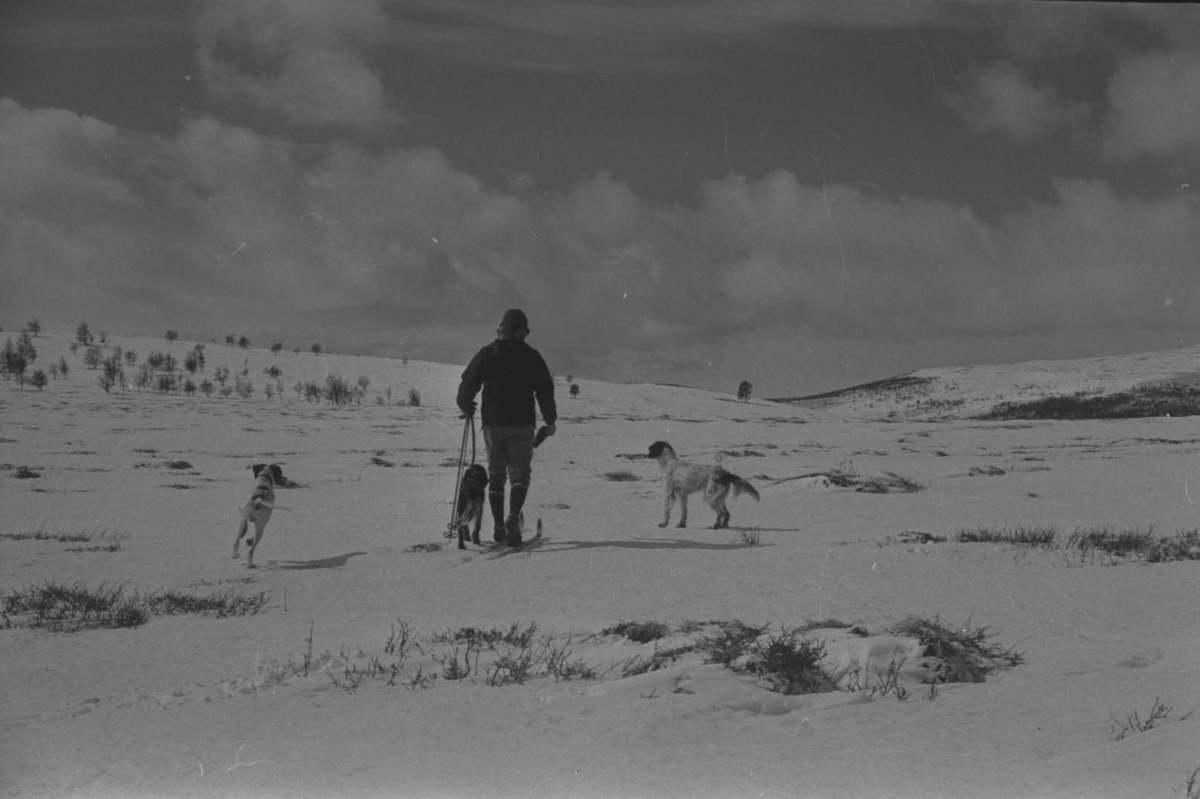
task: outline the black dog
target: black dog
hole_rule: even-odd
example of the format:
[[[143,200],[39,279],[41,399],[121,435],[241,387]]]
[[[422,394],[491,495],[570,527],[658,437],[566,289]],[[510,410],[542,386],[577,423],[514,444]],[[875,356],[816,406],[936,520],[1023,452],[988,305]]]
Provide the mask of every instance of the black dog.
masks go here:
[[[480,464],[472,464],[463,475],[459,490],[457,503],[458,549],[466,549],[465,543],[468,533],[470,522],[474,523],[471,539],[473,543],[480,544],[480,532],[486,498],[486,487],[488,483],[488,475],[486,469]]]

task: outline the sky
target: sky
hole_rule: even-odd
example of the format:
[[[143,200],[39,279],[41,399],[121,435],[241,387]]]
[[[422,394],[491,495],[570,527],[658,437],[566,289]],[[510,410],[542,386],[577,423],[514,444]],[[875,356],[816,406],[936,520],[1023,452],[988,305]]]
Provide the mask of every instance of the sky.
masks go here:
[[[8,333],[37,318],[45,331],[71,332],[80,321],[113,335],[178,335],[199,342],[246,335],[252,344],[466,364],[511,306],[527,311],[534,345],[557,375],[596,380],[674,383],[734,393],[745,379],[759,398],[802,396],[936,366],[1084,357],[1191,346],[1200,340],[1200,7],[1183,4],[897,0],[96,0],[5,0],[0,7],[0,325]]]

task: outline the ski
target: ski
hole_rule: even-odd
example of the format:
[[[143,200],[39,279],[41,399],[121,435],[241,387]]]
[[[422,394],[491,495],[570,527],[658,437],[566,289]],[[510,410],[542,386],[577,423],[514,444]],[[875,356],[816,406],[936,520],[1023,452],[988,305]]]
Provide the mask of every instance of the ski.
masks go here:
[[[507,555],[523,551],[542,539],[543,527],[541,519],[539,517],[536,527],[536,531],[533,536],[523,539],[522,543],[518,546],[512,546],[508,544],[493,544],[490,548],[491,559],[503,558]]]

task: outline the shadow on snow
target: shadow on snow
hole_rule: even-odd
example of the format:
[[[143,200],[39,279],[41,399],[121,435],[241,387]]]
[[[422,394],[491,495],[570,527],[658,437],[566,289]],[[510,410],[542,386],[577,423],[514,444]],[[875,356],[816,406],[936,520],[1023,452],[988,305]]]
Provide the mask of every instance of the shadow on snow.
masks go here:
[[[342,568],[352,557],[369,554],[365,552],[358,551],[330,557],[305,561],[298,561],[292,560],[280,562],[272,561],[271,566],[275,568],[290,570],[323,569]]]

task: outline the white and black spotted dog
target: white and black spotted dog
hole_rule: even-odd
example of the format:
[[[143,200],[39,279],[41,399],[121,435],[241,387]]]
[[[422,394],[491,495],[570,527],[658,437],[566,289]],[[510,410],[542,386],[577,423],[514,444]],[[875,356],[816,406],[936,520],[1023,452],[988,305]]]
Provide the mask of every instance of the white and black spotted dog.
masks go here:
[[[233,558],[237,560],[240,556],[239,547],[244,537],[249,548],[247,563],[247,568],[255,568],[253,560],[256,549],[262,539],[267,523],[271,517],[275,504],[275,487],[285,485],[285,478],[279,465],[275,464],[253,464],[251,468],[257,480],[254,488],[240,510],[241,518],[233,549]],[[254,525],[255,533],[252,539],[247,533],[251,521]]]
[[[701,465],[678,459],[671,445],[664,441],[656,441],[649,448],[648,456],[656,459],[665,474],[665,496],[663,521],[658,526],[665,527],[669,524],[671,509],[677,497],[681,507],[681,515],[677,527],[687,527],[687,496],[702,491],[704,500],[718,514],[713,529],[728,527],[730,513],[726,506],[726,498],[731,494],[735,497],[744,492],[758,501],[760,497],[756,489],[749,482],[717,465]]]

